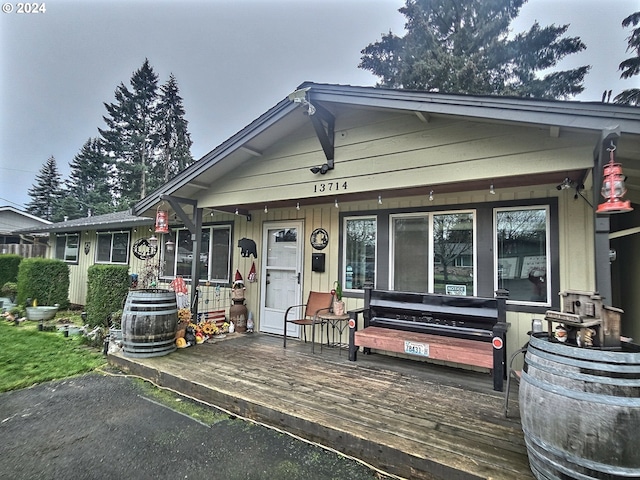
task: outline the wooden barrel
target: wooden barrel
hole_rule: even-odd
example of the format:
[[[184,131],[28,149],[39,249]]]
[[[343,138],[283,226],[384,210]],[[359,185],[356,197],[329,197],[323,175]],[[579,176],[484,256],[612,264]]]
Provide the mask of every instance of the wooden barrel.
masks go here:
[[[123,310],[122,323],[123,355],[130,357],[149,357],[162,356],[172,352],[176,349],[175,340],[177,325],[177,307],[175,293],[169,290],[155,289],[147,289],[145,290],[131,290],[128,294]]]
[[[537,479],[595,479],[640,478],[640,353],[618,350],[587,349],[550,341],[545,337],[531,337],[526,354],[519,393],[521,420],[531,468]]]

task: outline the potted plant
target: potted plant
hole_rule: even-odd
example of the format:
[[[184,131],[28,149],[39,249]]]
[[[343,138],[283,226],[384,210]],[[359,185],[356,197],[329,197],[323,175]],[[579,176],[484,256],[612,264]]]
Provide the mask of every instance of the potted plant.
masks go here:
[[[334,281],[334,288],[331,292],[334,297],[333,304],[333,313],[336,315],[344,315],[345,311],[345,304],[342,300],[342,289],[341,285],[339,281]]]

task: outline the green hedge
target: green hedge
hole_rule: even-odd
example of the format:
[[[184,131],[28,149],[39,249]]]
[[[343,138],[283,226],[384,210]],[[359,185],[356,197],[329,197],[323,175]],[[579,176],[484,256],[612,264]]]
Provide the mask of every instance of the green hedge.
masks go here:
[[[21,305],[25,304],[26,300],[36,301],[38,305],[42,306],[59,304],[61,309],[66,309],[69,305],[69,267],[65,262],[56,259],[34,258],[26,258],[20,263],[17,282],[18,286],[18,292],[17,303]]]
[[[87,321],[90,326],[102,325],[106,326],[108,316],[121,309],[128,293],[130,282],[128,270],[128,266],[116,265],[94,265],[88,268],[88,285],[86,309],[87,315]]]
[[[13,254],[2,254],[0,257],[0,287],[8,282],[17,282],[17,279],[20,262],[24,259],[21,256]]]

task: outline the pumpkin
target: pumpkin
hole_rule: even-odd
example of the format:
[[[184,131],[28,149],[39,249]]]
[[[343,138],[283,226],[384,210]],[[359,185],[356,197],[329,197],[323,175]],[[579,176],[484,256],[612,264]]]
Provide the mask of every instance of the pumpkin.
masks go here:
[[[183,338],[180,338],[176,339],[176,344],[177,348],[185,348],[187,345],[186,340]]]

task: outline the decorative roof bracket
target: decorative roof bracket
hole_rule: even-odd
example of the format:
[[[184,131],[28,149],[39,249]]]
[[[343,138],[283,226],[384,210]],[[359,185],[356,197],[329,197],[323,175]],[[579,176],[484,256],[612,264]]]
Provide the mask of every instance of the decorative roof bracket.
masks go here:
[[[334,155],[334,147],[335,133],[334,129],[335,125],[335,117],[330,112],[320,105],[315,105],[315,114],[310,114],[310,118],[324,152],[329,165],[329,169],[333,169]]]

